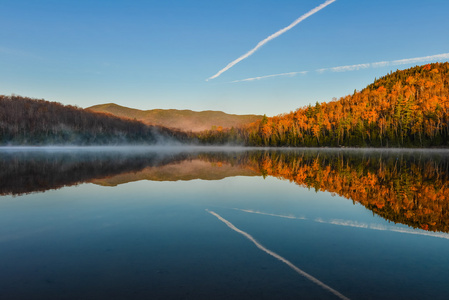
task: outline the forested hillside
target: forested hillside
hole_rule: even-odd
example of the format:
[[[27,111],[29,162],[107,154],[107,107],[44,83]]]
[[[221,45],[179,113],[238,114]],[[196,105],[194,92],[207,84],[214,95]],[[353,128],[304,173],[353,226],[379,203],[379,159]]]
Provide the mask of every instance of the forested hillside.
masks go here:
[[[155,126],[149,126],[137,121],[127,120],[110,115],[97,113],[73,106],[65,106],[59,103],[16,96],[0,96],[0,145],[35,145],[58,144],[93,145],[130,143],[137,144],[151,144],[162,141],[178,141],[186,139],[186,134]]]
[[[261,120],[244,127],[223,132],[203,132],[200,136],[200,140],[207,142],[241,142],[247,145],[258,146],[346,146],[405,147],[432,147],[449,146],[449,62],[429,64],[395,72],[379,79],[361,91],[356,91],[352,94],[334,101],[318,103],[297,109],[296,111],[269,118],[265,117]]]
[[[239,115],[229,114],[219,111],[203,111],[199,112],[188,110],[164,109],[140,110],[121,106],[113,103],[96,105],[87,109],[97,112],[109,113],[119,117],[137,120],[149,125],[157,125],[178,130],[198,132],[199,131],[209,130],[213,128],[219,130],[228,128],[237,127],[262,119],[262,115]]]
[[[449,147],[449,62],[424,65],[395,72],[376,80],[361,91],[355,91],[352,95],[300,108],[293,112],[273,117],[251,115],[245,116],[231,115],[210,111],[200,112],[168,110],[139,111],[111,104],[82,109],[57,103],[15,96],[0,96],[0,144],[76,144],[155,143],[159,138],[188,142],[198,142],[206,144],[240,144],[252,146],[323,146],[390,147]],[[142,123],[140,119],[149,123],[162,124],[172,129]],[[176,129],[188,131],[211,128],[200,132],[188,133]],[[114,115],[94,112],[94,110],[109,111]],[[116,117],[123,115],[127,119]]]

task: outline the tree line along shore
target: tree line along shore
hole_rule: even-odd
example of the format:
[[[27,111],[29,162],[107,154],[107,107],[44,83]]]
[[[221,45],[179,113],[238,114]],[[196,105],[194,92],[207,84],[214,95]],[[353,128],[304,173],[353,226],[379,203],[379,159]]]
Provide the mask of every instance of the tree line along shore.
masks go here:
[[[0,96],[0,145],[37,145],[62,144],[85,145],[130,144],[185,143],[216,145],[231,144],[249,146],[302,147],[449,147],[449,62],[429,64],[396,71],[376,80],[365,88],[350,95],[327,102],[317,102],[291,112],[272,117],[264,116],[253,122],[226,127],[212,126],[210,130],[192,131],[187,127],[183,130],[145,123],[134,119],[120,117],[111,113],[103,113],[59,103],[13,95],[9,96]]]

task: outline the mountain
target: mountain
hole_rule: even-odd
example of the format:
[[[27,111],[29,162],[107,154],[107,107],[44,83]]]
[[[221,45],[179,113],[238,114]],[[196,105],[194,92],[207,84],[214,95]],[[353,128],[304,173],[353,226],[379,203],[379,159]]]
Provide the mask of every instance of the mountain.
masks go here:
[[[162,109],[144,110],[135,109],[122,106],[112,103],[102,104],[89,107],[87,109],[95,112],[108,113],[123,118],[137,120],[149,125],[157,125],[180,130],[197,132],[207,130],[214,128],[228,128],[241,126],[262,119],[262,115],[241,115],[229,114],[219,111],[205,111],[197,112],[189,110]]]
[[[163,141],[179,141],[187,139],[187,134],[157,126],[150,126],[138,121],[120,118],[109,114],[99,113],[68,105],[42,100],[28,98],[14,95],[10,96],[0,96],[0,145],[34,145],[63,144],[86,145],[121,144],[153,144]]]
[[[391,73],[375,81],[362,90],[333,101],[318,103],[300,108],[293,112],[269,118],[265,117],[258,121],[232,131],[217,132],[213,134],[203,135],[199,140],[203,142],[209,141],[226,143],[237,140],[252,146],[329,146],[382,147],[449,147],[449,62],[429,64]]]

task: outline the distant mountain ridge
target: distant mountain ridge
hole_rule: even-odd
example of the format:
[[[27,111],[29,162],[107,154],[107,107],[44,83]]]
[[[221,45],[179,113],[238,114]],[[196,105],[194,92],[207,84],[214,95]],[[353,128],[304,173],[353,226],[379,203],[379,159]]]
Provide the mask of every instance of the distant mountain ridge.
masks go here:
[[[118,117],[137,120],[149,125],[156,125],[180,130],[197,132],[205,130],[215,129],[220,127],[227,128],[237,127],[260,120],[264,117],[260,115],[242,115],[228,114],[221,111],[202,111],[198,112],[189,110],[163,109],[142,110],[130,108],[118,105],[114,103],[109,103],[92,106],[86,109],[96,112],[108,113]]]

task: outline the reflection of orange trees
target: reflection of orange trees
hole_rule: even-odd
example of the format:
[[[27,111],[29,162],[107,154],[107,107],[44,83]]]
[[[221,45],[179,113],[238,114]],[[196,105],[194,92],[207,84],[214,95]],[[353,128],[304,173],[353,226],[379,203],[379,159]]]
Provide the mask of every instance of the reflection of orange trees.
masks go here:
[[[352,200],[361,204],[375,213],[389,220],[428,230],[449,232],[449,186],[448,161],[420,160],[411,162],[403,156],[371,157],[343,154],[336,155],[310,154],[292,155],[275,152],[267,152],[259,158],[253,159],[250,164],[252,168],[259,169],[262,174],[288,180],[306,188],[312,188],[318,191],[328,191]]]
[[[231,176],[253,176],[257,174],[285,179],[304,187],[336,194],[359,203],[388,220],[427,230],[449,232],[449,159],[445,152],[439,157],[437,151],[427,155],[422,152],[368,152],[311,150],[303,151],[249,151],[237,152],[185,153],[161,155],[112,153],[89,153],[74,155],[62,152],[54,155],[15,153],[0,156],[0,195],[14,195],[46,190],[96,180],[124,183],[128,180],[138,180],[143,178],[149,180],[208,179],[220,179]],[[180,168],[186,168],[184,162],[191,163],[198,160],[212,163],[206,168],[198,168],[186,175],[180,174]],[[121,173],[120,181],[116,178]]]

